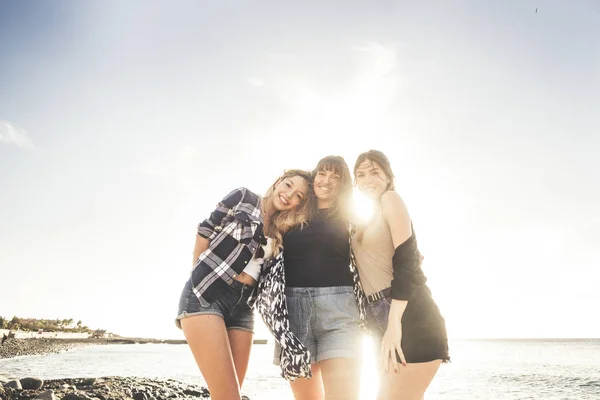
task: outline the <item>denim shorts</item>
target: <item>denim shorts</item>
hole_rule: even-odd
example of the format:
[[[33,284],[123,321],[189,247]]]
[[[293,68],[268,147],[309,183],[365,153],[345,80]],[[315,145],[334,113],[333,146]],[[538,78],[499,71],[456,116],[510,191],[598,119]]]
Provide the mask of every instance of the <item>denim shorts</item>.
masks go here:
[[[362,355],[362,332],[359,325],[360,321],[357,303],[351,286],[343,286],[339,287],[313,287],[285,288],[287,306],[289,315],[290,329],[310,351],[311,363],[316,363],[326,359],[339,358],[351,358],[360,359]],[[280,362],[281,346],[276,342],[274,356],[274,364],[278,366]]]
[[[234,329],[253,332],[254,327],[254,316],[253,311],[247,302],[250,295],[254,288],[235,280],[222,292],[218,298],[211,303],[205,306],[201,304],[198,298],[193,291],[191,280],[188,280],[184,287],[180,298],[178,315],[176,319],[176,325],[181,328],[180,320],[184,318],[199,315],[217,315],[224,319],[225,325],[228,330]]]

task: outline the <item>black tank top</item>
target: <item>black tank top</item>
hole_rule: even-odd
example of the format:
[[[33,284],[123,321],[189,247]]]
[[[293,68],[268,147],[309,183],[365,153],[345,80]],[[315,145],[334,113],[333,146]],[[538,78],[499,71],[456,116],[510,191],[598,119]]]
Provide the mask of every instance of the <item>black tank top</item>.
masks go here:
[[[297,228],[284,235],[283,239],[286,286],[291,287],[314,287],[353,286],[353,280],[349,268],[350,261],[349,246],[349,234],[346,224],[341,221],[331,221],[327,219],[329,212],[325,209],[319,211],[318,215],[309,222],[303,229]]]

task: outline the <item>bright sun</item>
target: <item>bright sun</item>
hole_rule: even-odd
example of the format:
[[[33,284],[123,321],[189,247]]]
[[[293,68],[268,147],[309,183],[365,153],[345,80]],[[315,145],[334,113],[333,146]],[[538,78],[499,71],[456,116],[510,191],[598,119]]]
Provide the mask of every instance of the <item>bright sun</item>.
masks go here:
[[[369,220],[373,212],[373,204],[371,200],[363,194],[357,189],[355,187],[353,195],[354,205],[354,210],[360,222],[365,222]]]

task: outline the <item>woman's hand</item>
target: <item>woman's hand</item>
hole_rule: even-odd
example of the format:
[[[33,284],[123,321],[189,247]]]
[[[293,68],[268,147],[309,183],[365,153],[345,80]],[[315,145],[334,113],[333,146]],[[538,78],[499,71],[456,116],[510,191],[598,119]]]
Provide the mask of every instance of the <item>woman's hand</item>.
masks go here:
[[[387,373],[390,371],[390,364],[396,373],[399,367],[396,356],[397,353],[403,366],[406,366],[406,361],[401,347],[402,333],[402,315],[406,306],[407,302],[405,301],[392,300],[392,304],[388,319],[388,325],[381,344],[381,354],[383,370]]]

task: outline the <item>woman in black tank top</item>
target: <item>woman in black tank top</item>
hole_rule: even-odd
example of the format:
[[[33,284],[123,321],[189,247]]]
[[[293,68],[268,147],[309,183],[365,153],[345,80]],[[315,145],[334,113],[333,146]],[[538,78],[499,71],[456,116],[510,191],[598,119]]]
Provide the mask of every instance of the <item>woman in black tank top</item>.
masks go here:
[[[349,209],[352,193],[352,183],[350,171],[342,157],[331,156],[323,158],[312,173],[314,193],[317,201],[307,226],[290,231],[283,238],[283,252],[285,275],[285,292],[291,330],[310,351],[312,379],[299,378],[290,383],[295,399],[320,400],[324,398],[358,399],[360,392],[360,367],[362,351],[362,332],[360,326],[364,311],[360,312],[357,300],[362,292],[358,285],[358,275],[350,261],[349,228]],[[274,363],[278,363],[281,347],[276,346]]]

